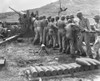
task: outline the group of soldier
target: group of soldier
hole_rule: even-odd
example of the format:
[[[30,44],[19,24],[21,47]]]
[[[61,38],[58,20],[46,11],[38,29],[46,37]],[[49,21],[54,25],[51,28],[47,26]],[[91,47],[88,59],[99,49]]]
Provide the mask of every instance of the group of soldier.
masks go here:
[[[63,16],[59,17],[59,16],[54,17],[48,16],[50,17],[42,16],[38,17],[40,16],[38,16],[34,18],[34,16],[32,21],[34,22],[34,23],[32,27],[33,27],[32,29],[34,30],[35,34],[33,42],[34,46],[38,41],[38,45],[39,43],[41,46],[41,44],[45,45],[45,46],[50,48],[50,47],[54,48],[52,49],[59,48],[59,52],[64,53],[71,54],[73,57],[75,54],[79,54],[81,55],[85,53],[85,55],[92,58],[92,53],[90,43],[90,35],[91,27],[88,19],[84,17],[82,13],[80,12],[76,14],[77,18],[77,21],[76,18],[75,19],[74,15]],[[97,14],[94,19],[96,23],[96,25],[94,25],[95,32],[96,31],[100,31],[100,27],[99,29],[100,24],[99,22],[100,18]],[[84,52],[84,50],[82,46],[83,46],[83,41],[84,41],[86,45],[86,50],[87,48],[86,52]],[[96,35],[97,36],[98,36],[97,32]]]
[[[23,16],[20,16],[19,20],[21,27],[21,34],[24,35],[25,33],[29,33],[26,31],[29,29],[31,29],[32,32],[34,32],[33,42],[34,46],[36,44],[43,45],[49,48],[53,48],[54,49],[59,48],[59,52],[69,54],[71,54],[71,56],[74,56],[75,54],[84,55],[88,57],[94,58],[93,57],[93,56],[90,44],[90,34],[92,30],[91,25],[90,27],[90,23],[88,19],[84,17],[82,12],[77,13],[76,18],[74,15],[60,16],[53,17],[51,16],[48,17],[44,16],[39,16],[33,13],[32,13],[30,17],[29,15],[29,11],[27,14],[23,14]],[[98,15],[97,14],[94,18],[96,24],[93,27],[96,32],[95,35],[95,41],[97,38],[100,34],[99,31],[100,33],[100,16]],[[86,43],[84,43],[86,46],[86,50],[83,49],[83,41]],[[94,46],[95,48],[95,45]]]

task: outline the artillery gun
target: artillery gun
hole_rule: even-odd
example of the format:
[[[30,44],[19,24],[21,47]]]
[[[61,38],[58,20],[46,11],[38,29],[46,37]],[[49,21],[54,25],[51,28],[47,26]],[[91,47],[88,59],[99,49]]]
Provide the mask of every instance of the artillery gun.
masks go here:
[[[22,11],[21,12],[17,11],[14,9],[10,7],[8,7],[20,16],[27,15],[27,17],[31,17],[30,16],[29,10],[27,10],[27,13],[26,13]],[[39,16],[39,12],[37,10],[35,14],[36,17]]]
[[[15,9],[14,9],[10,7],[9,8],[15,12],[15,13],[19,15],[19,24],[21,27],[21,31],[19,32],[23,35],[21,36],[25,36],[30,35],[28,36],[33,35],[33,34],[34,33],[29,31],[31,31],[31,28],[30,28],[33,21],[31,20],[34,18],[32,18],[30,13],[28,9],[26,12],[21,11],[23,12],[16,11]],[[34,17],[38,16],[38,10],[35,15],[37,15]],[[26,32],[31,32],[30,33],[30,34],[28,33]]]
[[[25,12],[21,12],[17,11],[14,9],[10,7],[8,7],[20,16],[26,14]]]

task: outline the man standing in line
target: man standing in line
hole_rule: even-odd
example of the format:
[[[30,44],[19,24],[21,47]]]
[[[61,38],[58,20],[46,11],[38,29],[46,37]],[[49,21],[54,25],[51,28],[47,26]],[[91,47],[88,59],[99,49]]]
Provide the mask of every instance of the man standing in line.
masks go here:
[[[34,22],[34,27],[35,35],[34,39],[33,44],[37,44],[36,43],[38,39],[40,44],[42,42],[42,38],[41,34],[42,36],[41,31],[41,23],[42,17],[37,17],[35,21]]]
[[[75,51],[78,51],[77,46],[77,35],[75,22],[74,24],[73,21],[70,19],[69,19],[67,24],[65,28],[66,32],[66,36],[65,34],[66,38],[66,52],[70,54],[71,54],[72,57],[76,56],[75,55]]]
[[[65,53],[65,25],[66,27],[65,17],[63,15],[60,20],[59,20],[57,24],[58,28],[58,38],[59,48],[59,52],[61,52]]]
[[[56,16],[55,19],[56,31],[55,30],[56,40],[56,47],[60,46],[58,44],[58,25],[57,24],[59,20],[59,16]]]
[[[81,54],[83,49],[82,47],[83,43],[82,45],[83,42],[83,38],[84,39],[86,46],[87,51],[86,49],[86,55],[87,57],[91,57],[92,59],[92,54],[91,50],[90,41],[89,32],[87,31],[91,31],[90,24],[88,19],[83,17],[83,15],[80,11],[78,14],[77,12],[77,16],[79,19],[79,26],[82,31],[85,31],[82,33],[81,31],[79,38],[79,43],[78,41],[79,44],[78,45],[81,52]]]
[[[42,33],[42,44],[45,44],[46,42],[46,40],[45,31],[48,25],[48,21],[46,17],[47,16],[43,16],[42,23],[41,21]]]
[[[97,14],[94,18],[96,24],[94,24],[94,27],[95,31],[100,32],[100,16],[98,15]],[[100,33],[96,33],[95,35],[95,39],[98,38],[96,37],[100,35]]]
[[[94,28],[97,33],[95,33],[95,42],[93,46],[94,58],[95,58],[99,59],[100,55],[99,54],[100,42],[100,16],[98,15],[97,14],[94,18],[95,21]]]
[[[51,18],[51,21],[48,25],[48,29],[47,38],[47,42],[49,42],[49,46],[51,47],[52,45],[54,49],[56,45],[56,32],[57,28],[54,21],[54,18]]]

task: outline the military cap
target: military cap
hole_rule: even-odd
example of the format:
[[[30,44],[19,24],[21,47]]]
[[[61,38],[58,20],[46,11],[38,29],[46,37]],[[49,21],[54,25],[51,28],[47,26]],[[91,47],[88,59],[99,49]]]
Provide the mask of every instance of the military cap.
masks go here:
[[[44,19],[46,19],[46,16],[43,16]]]
[[[80,11],[78,14],[77,12],[77,17],[82,17],[83,15]]]
[[[69,19],[71,17],[68,15],[67,14],[66,19]]]
[[[25,14],[22,16],[25,18],[28,16]]]
[[[47,19],[51,19],[51,16],[50,16],[48,17],[47,18]]]
[[[31,15],[33,18],[35,16],[34,12],[32,12]]]
[[[72,23],[72,20],[70,19],[68,19],[68,23]]]
[[[42,20],[43,18],[43,16],[41,16],[40,15],[39,20]]]
[[[50,22],[51,18],[51,16],[47,17],[48,22]]]
[[[59,20],[59,16],[56,16],[55,19],[58,20]]]
[[[99,19],[100,21],[100,16],[98,15],[97,15],[93,18],[95,19]]]
[[[51,22],[54,22],[54,18],[51,18]]]
[[[62,15],[61,20],[65,20],[65,16],[63,16]]]
[[[36,17],[37,20],[41,19],[39,18],[41,17]]]
[[[70,15],[70,19],[74,18],[74,15]]]

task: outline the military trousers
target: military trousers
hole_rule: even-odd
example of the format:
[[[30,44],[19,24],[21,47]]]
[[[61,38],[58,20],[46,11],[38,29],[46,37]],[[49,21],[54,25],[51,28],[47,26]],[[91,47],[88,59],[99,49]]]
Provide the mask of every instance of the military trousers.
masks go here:
[[[43,31],[43,42],[42,42],[45,46],[46,44],[46,39],[48,31],[48,27],[45,27]]]
[[[55,37],[56,47],[58,44],[58,29],[56,27],[55,33]]]
[[[87,56],[91,56],[92,55],[90,43],[90,36],[88,32],[84,32],[86,33],[80,33],[79,36],[78,49],[80,49],[81,52],[83,52],[83,47],[82,49],[83,43],[83,38],[86,45],[86,54]]]
[[[61,50],[65,50],[65,30],[63,29],[58,29],[58,37],[59,49]]]
[[[48,31],[46,39],[47,44],[45,45],[52,45],[54,48],[56,45],[56,35],[54,30],[50,28],[48,28]]]
[[[42,43],[43,38],[43,34],[42,29],[41,27],[38,27],[34,28],[35,33],[34,42],[35,43],[38,39],[40,44],[41,43]]]

